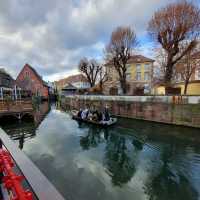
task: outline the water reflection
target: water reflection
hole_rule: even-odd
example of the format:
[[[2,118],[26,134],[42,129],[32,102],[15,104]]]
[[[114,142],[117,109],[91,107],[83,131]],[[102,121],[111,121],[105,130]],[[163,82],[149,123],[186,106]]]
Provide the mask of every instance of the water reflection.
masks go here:
[[[89,150],[90,148],[94,148],[98,146],[98,144],[102,143],[103,141],[100,135],[101,129],[99,129],[89,128],[88,132],[86,136],[81,136],[80,141],[80,145],[83,149],[84,150]],[[82,124],[79,123],[79,127],[81,127]]]
[[[80,145],[83,149],[84,150],[89,150],[90,148],[94,148],[98,146],[99,144],[104,142],[105,144],[104,166],[106,169],[106,171],[112,179],[112,183],[117,186],[121,186],[131,180],[136,170],[135,166],[135,162],[136,154],[143,148],[143,144],[139,141],[132,139],[132,141],[129,141],[128,139],[121,135],[114,133],[116,134],[110,133],[109,135],[109,128],[105,129],[95,128],[92,125],[88,130],[86,136],[82,136],[80,139]],[[132,147],[130,146],[132,143]]]
[[[192,146],[190,142],[183,145],[182,141],[172,139],[171,142],[163,145],[163,137],[157,137],[156,139],[157,147],[153,141],[152,143],[152,138],[146,136],[146,142],[138,138],[119,134],[111,129],[98,129],[91,126],[88,130],[86,136],[80,138],[80,145],[83,150],[88,150],[91,148],[97,148],[99,144],[103,143],[105,144],[103,164],[104,164],[105,170],[110,177],[113,185],[122,187],[133,179],[136,172],[142,170],[138,167],[144,168],[144,166],[138,166],[141,158],[145,157],[145,155],[149,150],[151,154],[155,154],[151,161],[151,165],[147,166],[145,170],[149,171],[148,178],[144,185],[144,191],[148,196],[149,199],[158,199],[162,200],[175,199],[188,199],[197,200],[199,195],[198,190],[191,182],[191,178],[194,164],[198,164],[200,167],[200,162],[195,163],[190,161],[191,157],[191,148],[188,153],[187,148]],[[155,156],[158,163],[152,164]],[[195,150],[196,144],[193,143],[194,147],[194,152]],[[155,165],[156,170],[152,169]],[[141,134],[140,138],[144,138]],[[165,140],[166,136],[164,136]]]
[[[49,113],[49,105],[45,105],[38,107],[38,111],[34,116],[35,121],[20,122],[17,126],[11,125],[4,127],[7,133],[15,140],[19,143],[19,147],[33,160],[40,169],[67,199],[89,199],[142,200],[146,199],[157,200],[180,200],[197,200],[200,196],[200,176],[199,172],[200,166],[200,137],[198,129],[193,129],[170,126],[132,120],[126,120],[120,119],[118,126],[111,128],[104,129],[74,121],[68,113],[63,112],[53,105]]]
[[[130,181],[136,170],[135,165],[135,156],[131,156],[131,148],[127,148],[127,143],[128,141],[122,136],[111,134],[107,141],[106,147],[105,150],[105,160],[104,162],[107,169],[112,179],[112,182],[114,185],[121,186],[129,181]]]
[[[159,167],[159,168],[155,174],[151,174],[151,175],[146,185],[146,191],[149,196],[150,199],[160,200],[177,199],[187,199],[198,200],[199,198],[198,190],[194,186],[191,181],[191,175],[193,174],[187,174],[189,173],[187,172],[192,173],[192,170],[190,164],[184,159],[180,156],[180,152],[177,152],[177,150],[176,146],[170,145],[170,147],[166,149],[161,153],[160,158],[162,162]],[[181,152],[181,155],[182,154],[186,153],[186,157],[187,157],[187,152]]]
[[[9,117],[0,121],[0,125],[6,132],[10,137],[11,138],[17,142],[20,149],[23,149],[24,145],[25,142],[35,137],[36,135],[36,131],[40,124],[45,118],[47,114],[48,114],[50,110],[50,106],[48,102],[44,102],[41,104],[39,104],[35,106],[34,115],[33,113],[33,118],[30,116],[24,116],[24,118],[20,121],[15,119],[15,118]]]

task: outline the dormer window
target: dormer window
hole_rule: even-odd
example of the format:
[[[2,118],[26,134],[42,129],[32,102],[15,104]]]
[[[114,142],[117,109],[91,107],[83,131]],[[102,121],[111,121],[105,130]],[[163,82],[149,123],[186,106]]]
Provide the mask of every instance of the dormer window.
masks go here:
[[[27,70],[25,73],[25,77],[29,78],[30,76],[30,74]]]

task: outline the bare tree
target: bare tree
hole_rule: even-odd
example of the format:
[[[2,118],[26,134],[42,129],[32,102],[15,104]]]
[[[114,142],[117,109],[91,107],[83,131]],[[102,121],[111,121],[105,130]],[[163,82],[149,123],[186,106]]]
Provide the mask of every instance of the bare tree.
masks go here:
[[[196,50],[198,49],[195,49],[192,51],[187,52],[187,53],[180,62],[177,63],[176,68],[176,75],[180,74],[181,78],[184,82],[184,94],[187,94],[187,90],[189,82],[190,82],[190,78],[195,74],[195,70],[199,67],[199,59],[197,59],[197,54],[199,54],[200,53]]]
[[[126,65],[128,60],[130,59],[133,48],[135,48],[138,44],[135,32],[129,27],[117,27],[112,33],[111,38],[109,43],[106,47],[106,57],[108,61],[108,62],[112,63],[119,76],[119,79],[121,87],[123,94],[126,94],[127,90],[127,86],[126,75],[127,68]]]
[[[165,50],[161,48],[156,48],[155,50],[154,48],[156,63],[154,70],[154,73],[153,74],[154,78],[158,79],[162,82],[164,82],[164,76],[166,72],[166,71],[167,55]]]
[[[197,46],[197,38],[199,34],[200,30],[200,12],[199,8],[195,4],[185,1],[180,1],[182,2],[169,4],[168,6],[157,11],[149,22],[148,31],[154,40],[161,44],[162,48],[166,51],[167,57],[165,68],[166,70],[164,76],[164,80],[166,85],[170,85],[173,74],[174,67],[177,62],[185,55]],[[181,43],[186,40],[190,41],[184,49],[180,48]]]
[[[88,81],[89,82],[91,87],[93,87],[98,83],[100,83],[101,88],[103,84],[106,80],[107,76],[105,69],[104,71],[104,66],[98,63],[95,59],[89,60],[87,58],[83,58],[80,60],[79,67],[79,71],[83,73],[86,77]]]

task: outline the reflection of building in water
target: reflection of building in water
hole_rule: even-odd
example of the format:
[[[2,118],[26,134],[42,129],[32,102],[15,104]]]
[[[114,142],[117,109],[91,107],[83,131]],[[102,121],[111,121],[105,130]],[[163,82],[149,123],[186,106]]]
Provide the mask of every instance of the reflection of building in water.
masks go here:
[[[34,114],[34,121],[37,128],[44,119],[49,112],[50,110],[50,104],[48,102],[44,102],[41,104],[36,105],[36,108]]]
[[[0,123],[0,125],[5,131],[13,140],[18,141],[20,150],[21,149],[23,149],[24,145],[25,142],[36,136],[36,130],[40,124],[44,119],[47,114],[49,113],[50,109],[48,102],[44,102],[44,103],[37,106],[35,111],[34,114],[34,121],[31,117],[31,119],[25,118],[19,122],[17,119],[17,121],[15,120],[11,122],[10,120],[7,120],[7,122]]]
[[[36,136],[35,129],[36,131],[36,127],[33,121],[21,121],[19,124],[19,121],[14,121],[16,122],[11,124],[9,123],[2,125],[2,127],[10,137],[14,140],[19,141],[19,148],[22,150],[25,142],[26,141]]]

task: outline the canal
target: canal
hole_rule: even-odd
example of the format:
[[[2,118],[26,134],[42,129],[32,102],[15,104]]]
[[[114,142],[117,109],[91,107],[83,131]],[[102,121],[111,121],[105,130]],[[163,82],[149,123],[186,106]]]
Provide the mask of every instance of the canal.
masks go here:
[[[26,119],[20,122],[16,122],[8,120],[2,121],[0,123],[2,127],[6,132],[31,159],[63,195],[66,199],[79,200],[144,200],[148,199],[155,200],[200,200],[200,130],[189,128],[172,126],[141,121],[120,119],[118,124],[112,128],[103,129],[92,125],[80,124],[73,120],[68,112],[62,110],[54,105],[49,106],[46,102],[38,107],[34,117],[34,121]]]

